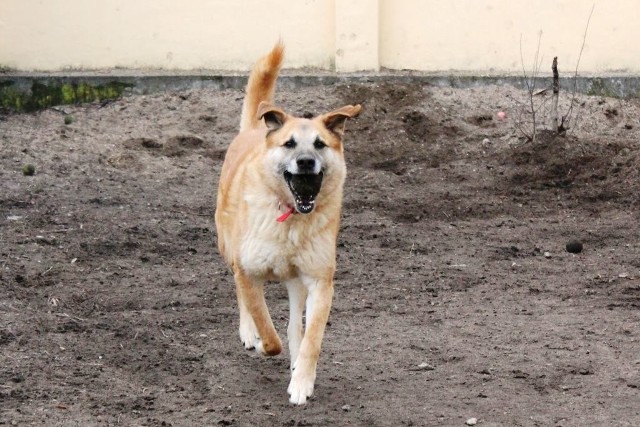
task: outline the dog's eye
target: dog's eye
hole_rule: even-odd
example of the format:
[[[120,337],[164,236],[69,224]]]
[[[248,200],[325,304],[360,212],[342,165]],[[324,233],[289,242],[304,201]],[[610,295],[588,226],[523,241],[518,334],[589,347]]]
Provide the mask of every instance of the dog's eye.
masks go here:
[[[296,141],[292,138],[291,138],[282,145],[285,147],[291,149],[295,148],[297,144],[296,145]]]
[[[326,145],[323,141],[318,138],[314,141],[314,147],[319,150],[325,148],[326,146]]]

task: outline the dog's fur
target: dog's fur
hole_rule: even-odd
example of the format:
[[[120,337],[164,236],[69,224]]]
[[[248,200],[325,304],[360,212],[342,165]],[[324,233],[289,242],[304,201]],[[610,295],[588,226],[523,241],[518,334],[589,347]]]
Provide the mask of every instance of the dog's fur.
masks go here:
[[[361,109],[361,105],[347,106],[311,119],[293,117],[272,104],[276,81],[284,56],[284,46],[278,42],[271,52],[256,63],[248,80],[241,118],[240,132],[228,148],[220,177],[215,217],[220,252],[234,273],[240,318],[239,334],[245,348],[256,350],[265,355],[278,355],[282,350],[282,344],[273,324],[265,302],[263,287],[266,281],[276,280],[286,282],[290,304],[288,335],[292,375],[288,391],[292,404],[304,404],[313,393],[318,356],[333,297],[333,278],[336,266],[336,241],[341,210],[343,186],[346,175],[342,139],[346,119],[357,116]],[[289,182],[299,177],[317,179],[319,175],[322,182],[317,196],[299,196]],[[306,306],[306,324],[303,330],[303,313]]]

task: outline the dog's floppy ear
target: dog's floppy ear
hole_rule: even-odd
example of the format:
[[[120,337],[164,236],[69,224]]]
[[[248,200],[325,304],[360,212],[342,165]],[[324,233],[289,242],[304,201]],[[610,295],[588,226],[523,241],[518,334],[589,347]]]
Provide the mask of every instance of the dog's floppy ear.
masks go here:
[[[344,133],[344,130],[346,119],[356,117],[361,111],[362,108],[360,104],[354,106],[350,105],[345,106],[337,110],[327,113],[322,116],[322,120],[326,128],[341,137]]]
[[[263,101],[258,107],[257,114],[259,120],[264,119],[266,125],[269,130],[274,130],[278,129],[283,126],[283,125],[286,120],[287,116],[285,112],[271,104],[267,102]]]

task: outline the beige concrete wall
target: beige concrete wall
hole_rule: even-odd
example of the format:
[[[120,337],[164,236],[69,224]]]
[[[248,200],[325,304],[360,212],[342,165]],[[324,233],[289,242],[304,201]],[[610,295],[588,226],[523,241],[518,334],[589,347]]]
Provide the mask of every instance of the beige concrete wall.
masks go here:
[[[108,69],[116,67],[187,70],[198,69],[245,70],[280,37],[287,46],[287,68],[311,67],[341,71],[377,70],[381,67],[436,72],[458,71],[476,73],[521,74],[520,39],[525,63],[529,69],[535,55],[538,36],[542,31],[540,53],[545,71],[553,56],[559,56],[561,71],[575,67],[592,1],[585,0],[184,0],[0,0],[0,66],[23,70]],[[608,74],[624,72],[640,75],[640,0],[596,0],[580,65],[581,73]]]
[[[336,34],[335,67],[337,71],[348,72],[352,71],[369,70],[377,71],[379,67],[379,33],[378,0],[336,0],[335,18],[336,22]]]
[[[194,69],[246,69],[281,37],[287,44],[289,67],[332,67],[334,46],[334,1],[314,0],[248,0],[244,1],[218,0],[0,0],[0,65],[30,70],[55,70],[73,68],[95,69],[116,67],[131,68]]]
[[[553,57],[558,55],[560,67],[565,70],[575,68],[591,8],[595,6],[589,26],[584,50],[580,62],[580,70],[595,73],[606,73],[624,71],[640,73],[640,1],[636,0],[458,0],[425,1],[417,0],[381,0],[379,16],[383,16],[380,27],[380,60],[382,66],[394,69],[416,69],[430,71],[453,70],[520,73],[523,61],[529,69],[533,66],[540,32],[540,55],[543,59],[545,73],[550,66]],[[522,62],[520,54],[520,40],[522,40]]]

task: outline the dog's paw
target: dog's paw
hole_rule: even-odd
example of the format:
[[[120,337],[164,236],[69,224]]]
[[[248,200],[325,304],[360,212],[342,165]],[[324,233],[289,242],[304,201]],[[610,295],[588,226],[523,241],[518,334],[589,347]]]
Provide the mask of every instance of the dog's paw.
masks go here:
[[[241,325],[239,332],[240,338],[246,350],[251,350],[255,349],[261,352],[261,341],[255,330],[255,327],[251,327],[254,325]]]
[[[288,388],[288,392],[290,396],[290,402],[297,405],[302,405],[306,403],[307,399],[313,395],[315,379],[310,375],[302,375],[300,374],[296,375],[296,371],[294,369],[291,381]]]
[[[245,349],[246,350],[255,350],[259,353],[261,353],[262,352],[260,339],[256,338],[255,340],[243,340],[242,342]]]
[[[257,335],[246,335],[243,339],[241,335],[241,339],[246,350],[255,350],[259,355],[264,356],[274,356],[280,354],[282,350],[282,345],[279,340],[269,343],[265,344],[263,340]]]

